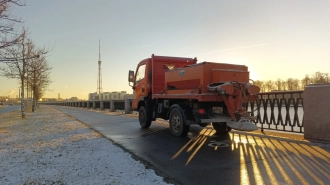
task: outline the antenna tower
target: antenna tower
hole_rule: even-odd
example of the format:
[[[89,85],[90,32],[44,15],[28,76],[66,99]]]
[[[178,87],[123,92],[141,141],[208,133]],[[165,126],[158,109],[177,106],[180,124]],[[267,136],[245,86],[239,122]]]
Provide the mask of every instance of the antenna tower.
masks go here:
[[[97,93],[100,94],[103,92],[102,87],[102,82],[101,67],[101,61],[100,46],[100,39],[99,41],[99,53],[98,68],[98,72],[97,87]]]

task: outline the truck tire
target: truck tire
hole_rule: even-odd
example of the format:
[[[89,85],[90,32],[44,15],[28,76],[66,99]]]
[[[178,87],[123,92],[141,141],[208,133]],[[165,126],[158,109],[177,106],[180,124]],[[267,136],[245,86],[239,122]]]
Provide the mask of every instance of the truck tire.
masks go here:
[[[149,128],[151,124],[152,121],[150,116],[148,116],[147,112],[144,106],[141,106],[139,110],[139,122],[141,127],[144,128]]]
[[[217,133],[228,133],[231,129],[231,128],[227,126],[226,122],[216,122],[212,123],[213,128],[215,129]]]
[[[176,136],[180,136],[182,137],[186,136],[189,131],[189,129],[190,125],[185,125],[185,121],[186,123],[184,116],[181,111],[177,108],[173,108],[170,113],[169,119],[170,129],[172,134]]]

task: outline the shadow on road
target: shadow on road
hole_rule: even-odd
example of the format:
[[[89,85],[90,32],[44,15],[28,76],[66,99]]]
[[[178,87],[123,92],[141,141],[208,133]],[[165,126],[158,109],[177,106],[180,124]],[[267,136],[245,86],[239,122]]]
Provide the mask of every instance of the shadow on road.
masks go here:
[[[231,150],[233,155],[239,154],[239,165],[234,165],[239,167],[239,175],[233,174],[235,177],[240,178],[240,183],[244,184],[326,184],[330,179],[330,154],[327,150],[323,149],[321,143],[316,143],[312,144],[308,142],[258,135],[248,133],[232,132],[225,134],[218,134],[211,128],[204,128],[198,133],[189,133],[190,140],[179,150],[172,156],[172,160],[174,160],[183,154],[187,156],[185,166],[189,165],[202,148],[206,145],[212,148],[216,152],[226,148],[226,151]]]

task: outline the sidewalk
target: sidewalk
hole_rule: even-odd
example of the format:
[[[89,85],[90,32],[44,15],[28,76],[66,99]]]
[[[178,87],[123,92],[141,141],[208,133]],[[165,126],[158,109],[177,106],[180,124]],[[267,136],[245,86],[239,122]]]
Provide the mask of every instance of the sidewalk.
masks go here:
[[[135,184],[142,184],[146,185],[163,184],[167,184],[162,177],[156,175],[154,171],[146,168],[143,164],[135,160],[127,153],[104,137],[78,121],[70,117],[63,113],[46,106],[42,106],[34,114],[27,110],[25,119],[21,119],[21,112],[17,111],[0,115],[0,184],[106,184],[124,185]]]

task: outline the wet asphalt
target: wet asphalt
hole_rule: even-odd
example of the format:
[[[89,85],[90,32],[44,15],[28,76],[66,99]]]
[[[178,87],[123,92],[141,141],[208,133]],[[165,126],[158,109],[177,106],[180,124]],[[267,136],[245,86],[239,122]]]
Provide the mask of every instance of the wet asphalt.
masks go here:
[[[10,105],[5,105],[1,107],[0,110],[0,114],[2,114],[15,111],[18,110],[20,110],[21,106],[19,105],[12,105],[14,106]]]
[[[210,126],[203,128],[199,126],[191,126],[187,137],[176,137],[171,134],[167,122],[159,120],[153,123],[149,129],[141,129],[136,115],[129,115],[89,109],[59,106],[51,106],[54,108],[61,111],[87,125],[105,136],[140,160],[148,166],[152,168],[167,181],[175,184],[194,185],[206,184],[210,185],[227,184],[329,184],[330,180],[330,144],[325,142],[313,142],[302,140],[278,137],[260,134],[237,131],[232,131],[227,134],[218,135]]]

